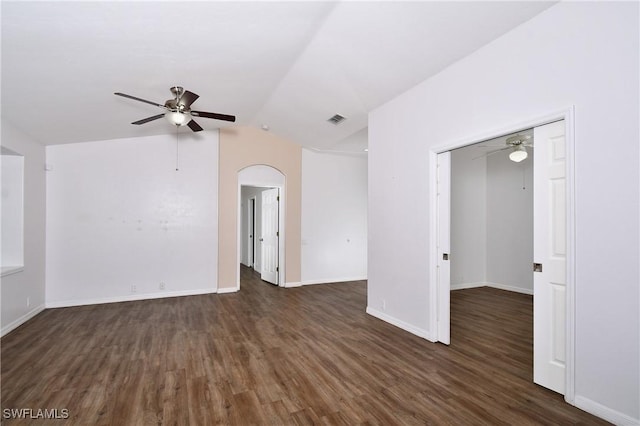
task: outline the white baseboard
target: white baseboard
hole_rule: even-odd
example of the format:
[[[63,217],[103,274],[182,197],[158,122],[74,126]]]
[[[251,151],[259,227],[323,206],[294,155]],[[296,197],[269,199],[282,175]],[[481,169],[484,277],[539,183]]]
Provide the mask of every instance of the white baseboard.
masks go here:
[[[574,405],[578,408],[610,422],[616,425],[623,426],[636,426],[640,425],[640,419],[635,419],[625,414],[619,412],[582,396],[575,395]]]
[[[286,282],[283,287],[286,288],[293,288],[302,286],[302,283],[300,282]]]
[[[452,284],[450,287],[450,291],[482,287],[489,287],[509,291],[516,292],[524,294],[533,295],[533,289],[528,289],[520,287],[497,283],[489,282],[475,282],[471,283],[466,283]]]
[[[476,288],[488,286],[489,285],[485,282],[475,282],[471,283],[465,283],[451,284],[450,286],[450,290],[452,291],[466,289]]]
[[[520,293],[524,294],[533,295],[533,289],[529,289],[521,287],[513,286],[504,284],[489,282],[486,285],[493,288],[509,291]]]
[[[366,307],[366,313],[406,331],[419,337],[423,338],[432,342],[437,342],[433,337],[429,331],[414,326],[387,314],[370,307]]]
[[[366,276],[363,277],[361,276],[359,277],[340,278],[326,279],[306,280],[302,281],[302,285],[328,284],[335,283],[347,282],[367,280]]]
[[[239,288],[237,287],[230,287],[228,288],[218,288],[217,291],[218,294],[223,294],[234,293],[239,291]]]
[[[43,304],[28,312],[24,315],[5,326],[1,329],[0,333],[0,337],[4,336],[15,329],[29,320],[34,317],[45,309],[45,305]]]
[[[158,293],[135,294],[131,295],[91,299],[56,301],[46,301],[46,308],[57,308],[88,305],[125,302],[132,301],[145,300],[175,297],[219,293],[221,292],[214,289],[198,289],[194,290],[173,291]]]

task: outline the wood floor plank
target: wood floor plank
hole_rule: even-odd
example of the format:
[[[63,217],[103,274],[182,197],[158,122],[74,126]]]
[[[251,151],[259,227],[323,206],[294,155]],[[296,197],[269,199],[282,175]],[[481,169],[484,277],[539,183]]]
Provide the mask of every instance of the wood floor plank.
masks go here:
[[[607,423],[565,403],[561,396],[532,383],[532,296],[485,288],[456,291],[451,294],[451,346],[433,344],[366,314],[366,285],[365,281],[284,289],[262,282],[254,271],[242,267],[241,291],[234,294],[204,295],[46,310],[1,339],[1,408],[68,409],[70,418],[54,424],[143,425],[302,425],[313,424],[336,425],[463,425],[545,425],[570,424],[599,425]],[[51,423],[41,419],[2,419],[8,425]]]

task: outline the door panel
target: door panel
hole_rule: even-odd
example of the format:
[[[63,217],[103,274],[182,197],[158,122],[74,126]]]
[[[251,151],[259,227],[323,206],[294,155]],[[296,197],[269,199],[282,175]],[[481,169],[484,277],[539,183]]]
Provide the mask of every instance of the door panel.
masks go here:
[[[541,271],[534,273],[534,382],[564,395],[565,390],[566,332],[566,193],[565,162],[565,125],[564,120],[534,128],[534,262],[542,265]]]
[[[279,266],[279,192],[278,188],[262,191],[262,227],[261,248],[261,278],[266,281],[278,286]]]

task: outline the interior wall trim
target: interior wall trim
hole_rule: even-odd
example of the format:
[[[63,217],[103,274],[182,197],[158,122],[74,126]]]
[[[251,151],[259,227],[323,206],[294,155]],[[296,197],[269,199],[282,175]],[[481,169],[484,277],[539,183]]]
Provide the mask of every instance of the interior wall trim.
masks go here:
[[[77,306],[92,305],[110,303],[126,302],[131,301],[147,300],[164,298],[188,296],[220,293],[215,289],[198,289],[194,290],[174,291],[167,291],[152,293],[135,294],[131,295],[110,297],[101,298],[59,301],[46,302],[46,308],[59,308]]]
[[[324,284],[339,283],[368,280],[366,276],[362,276],[358,277],[346,277],[340,278],[326,279],[306,280],[302,281],[302,285],[309,285]]]
[[[576,394],[575,399],[575,406],[583,410],[610,422],[617,425],[634,426],[640,426],[640,419],[635,419],[625,414],[612,409],[582,396]]]
[[[37,315],[45,309],[45,305],[42,304],[15,320],[3,327],[0,331],[0,337],[4,336],[28,321]]]
[[[366,309],[366,313],[381,320],[391,324],[399,328],[417,336],[425,339],[435,343],[436,341],[435,337],[429,331],[412,325],[389,315],[385,313],[368,306]]]

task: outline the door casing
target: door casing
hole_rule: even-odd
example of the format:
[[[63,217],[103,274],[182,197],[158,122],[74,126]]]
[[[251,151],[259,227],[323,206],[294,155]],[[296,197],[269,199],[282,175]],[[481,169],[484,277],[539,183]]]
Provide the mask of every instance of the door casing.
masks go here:
[[[437,193],[438,189],[437,176],[438,155],[448,151],[550,123],[561,120],[565,121],[566,153],[566,235],[567,253],[566,276],[566,342],[565,401],[573,405],[575,400],[575,152],[574,127],[574,106],[500,128],[483,134],[440,145],[430,149],[429,156],[429,228],[430,242],[429,277],[431,285],[429,290],[429,322],[431,333],[431,341],[440,342],[439,334],[439,313],[445,312],[445,317],[449,315],[449,306],[440,295],[450,291],[450,282],[440,282],[438,278],[438,208]]]

